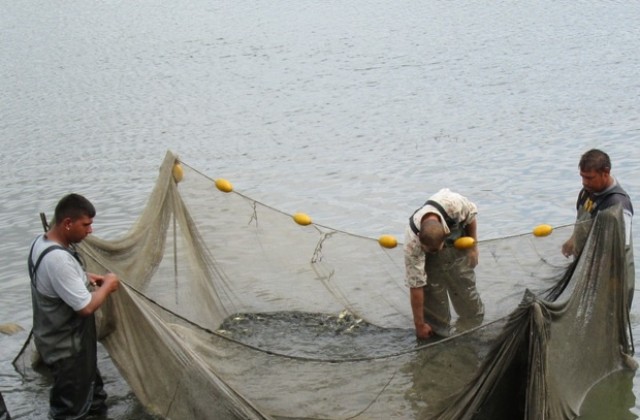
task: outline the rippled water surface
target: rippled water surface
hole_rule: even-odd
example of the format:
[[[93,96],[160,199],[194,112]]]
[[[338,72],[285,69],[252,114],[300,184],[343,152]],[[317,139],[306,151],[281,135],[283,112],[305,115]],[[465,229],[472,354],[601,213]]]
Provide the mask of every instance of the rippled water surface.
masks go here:
[[[640,208],[640,122],[637,117],[640,103],[640,2],[541,2],[349,1],[116,1],[89,2],[73,1],[0,1],[0,146],[4,181],[0,186],[0,219],[2,262],[0,269],[0,323],[16,322],[26,330],[12,336],[0,336],[0,389],[14,418],[37,418],[46,413],[48,385],[43,380],[25,381],[10,366],[32,324],[26,260],[28,242],[41,230],[38,212],[52,213],[57,200],[68,191],[82,192],[96,204],[95,234],[107,238],[123,233],[142,209],[167,148],[209,176],[229,178],[237,190],[286,212],[307,211],[320,223],[367,236],[389,233],[401,236],[407,216],[429,194],[445,185],[470,197],[480,206],[480,239],[526,232],[539,223],[564,224],[573,221],[575,197],[581,184],[576,165],[581,153],[594,146],[610,153],[616,175]],[[112,399],[111,417],[121,419],[147,417],[103,351],[100,361]],[[638,417],[639,376],[634,377],[627,417]],[[640,334],[638,298],[631,313],[636,348]],[[635,231],[636,255],[640,255],[640,228]],[[594,414],[609,399],[595,399]]]

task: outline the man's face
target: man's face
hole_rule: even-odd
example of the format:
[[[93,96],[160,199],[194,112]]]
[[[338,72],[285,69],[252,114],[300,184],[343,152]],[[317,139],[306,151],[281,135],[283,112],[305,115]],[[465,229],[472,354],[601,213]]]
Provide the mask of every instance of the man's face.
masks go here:
[[[598,193],[604,191],[609,185],[609,171],[597,171],[593,170],[585,171],[580,170],[580,175],[582,179],[582,184],[585,189],[586,190],[591,193]]]
[[[69,219],[66,223],[66,227],[68,228],[68,238],[71,243],[76,243],[80,242],[89,235],[92,231],[92,226],[93,218],[87,216],[83,216],[73,220]]]

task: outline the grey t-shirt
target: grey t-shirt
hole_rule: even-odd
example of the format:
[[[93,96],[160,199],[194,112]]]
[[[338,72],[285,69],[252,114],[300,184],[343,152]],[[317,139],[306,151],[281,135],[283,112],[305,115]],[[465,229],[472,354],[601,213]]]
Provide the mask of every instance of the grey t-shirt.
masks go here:
[[[36,287],[39,292],[46,296],[61,299],[75,311],[79,311],[88,305],[91,300],[91,294],[88,288],[89,280],[83,268],[77,260],[68,252],[60,249],[56,249],[48,253],[41,261],[36,274]],[[32,260],[34,264],[42,252],[47,248],[53,245],[58,245],[56,242],[48,240],[42,235],[35,239],[35,244],[33,249]]]

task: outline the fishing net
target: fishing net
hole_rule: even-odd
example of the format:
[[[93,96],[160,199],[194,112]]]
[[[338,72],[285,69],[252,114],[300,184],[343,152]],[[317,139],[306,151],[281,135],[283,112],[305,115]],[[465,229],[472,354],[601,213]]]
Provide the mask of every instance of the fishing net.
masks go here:
[[[118,240],[107,241],[91,235],[79,247],[90,272],[115,271],[124,282],[100,311],[99,324],[103,344],[140,401],[151,412],[172,419],[224,418],[253,419],[558,419],[575,418],[589,389],[614,372],[635,368],[629,326],[622,218],[620,210],[601,212],[594,221],[556,228],[544,238],[528,234],[479,242],[480,262],[476,269],[478,289],[487,310],[482,325],[470,327],[457,322],[454,312],[452,335],[418,342],[415,338],[401,245],[388,249],[372,239],[313,223],[306,225],[296,224],[291,216],[235,191],[224,192],[209,178],[168,152],[147,205],[133,227]],[[573,262],[563,257],[559,249],[575,230],[583,251]],[[23,353],[15,362],[23,368],[28,364]]]

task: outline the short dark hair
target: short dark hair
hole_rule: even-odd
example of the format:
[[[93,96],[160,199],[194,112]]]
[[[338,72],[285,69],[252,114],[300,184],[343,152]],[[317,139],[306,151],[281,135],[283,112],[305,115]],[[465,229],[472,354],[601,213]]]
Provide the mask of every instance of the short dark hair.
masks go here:
[[[419,241],[424,245],[430,250],[434,250],[439,249],[446,236],[442,224],[438,221],[431,219],[426,219],[421,224],[421,228],[419,234]]]
[[[87,216],[91,218],[95,217],[96,212],[95,208],[89,200],[78,194],[72,193],[63,197],[56,206],[54,217],[54,223],[58,223],[67,218],[75,220],[83,216]]]
[[[583,154],[580,160],[579,165],[579,169],[582,171],[596,171],[601,172],[610,170],[612,165],[608,154],[598,149],[591,149]]]

